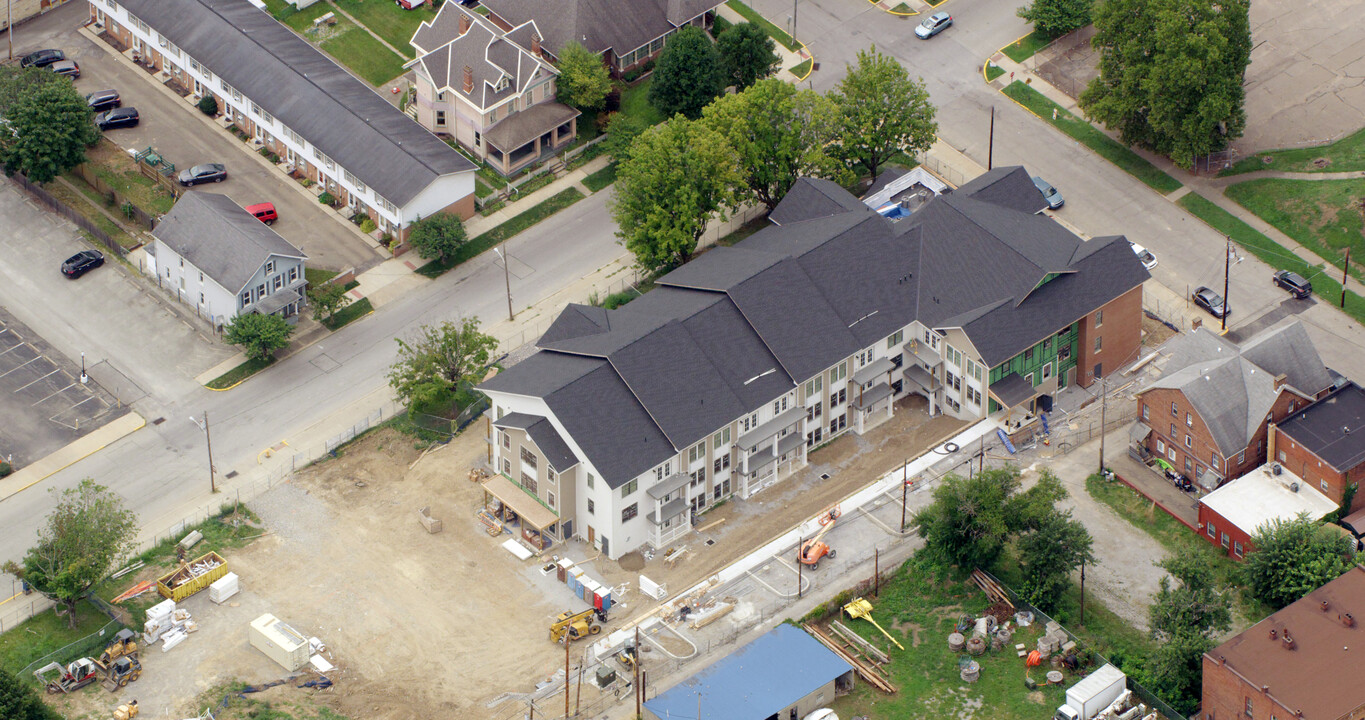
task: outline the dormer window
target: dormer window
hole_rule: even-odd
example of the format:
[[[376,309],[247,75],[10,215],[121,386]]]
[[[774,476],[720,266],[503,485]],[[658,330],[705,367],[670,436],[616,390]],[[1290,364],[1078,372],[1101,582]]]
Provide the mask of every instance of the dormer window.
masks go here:
[[[502,75],[498,80],[495,85],[495,90],[500,91],[504,90],[508,87],[509,83],[508,77],[506,75]]]

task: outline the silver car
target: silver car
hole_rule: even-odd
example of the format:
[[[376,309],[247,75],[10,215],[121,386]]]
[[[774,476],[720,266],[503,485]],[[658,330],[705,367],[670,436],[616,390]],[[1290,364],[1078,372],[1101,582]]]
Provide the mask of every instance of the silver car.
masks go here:
[[[947,12],[939,12],[931,15],[924,19],[915,29],[915,34],[922,39],[929,39],[943,30],[952,25],[953,19]]]

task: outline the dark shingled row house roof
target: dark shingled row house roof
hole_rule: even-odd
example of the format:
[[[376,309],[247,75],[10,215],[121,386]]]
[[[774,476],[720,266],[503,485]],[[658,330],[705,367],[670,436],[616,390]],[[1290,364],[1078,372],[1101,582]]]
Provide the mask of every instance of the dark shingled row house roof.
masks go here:
[[[119,0],[129,12],[150,23],[155,30],[212,71],[392,203],[403,207],[442,175],[475,170],[472,162],[394,107],[365,82],[359,80],[265,12],[245,0]],[[213,91],[221,94],[226,91],[214,83]]]
[[[593,53],[600,53],[610,49],[619,55],[624,55],[668,33],[716,7],[722,0],[482,0],[480,4],[488,8],[493,14],[516,27],[533,20],[548,49],[557,55],[568,42],[576,40]]]
[[[541,398],[613,489],[835,364],[917,320],[933,328],[963,328],[989,367],[996,366],[1143,282],[1149,276],[1124,238],[1116,236],[1083,241],[1035,210],[1040,196],[1023,167],[998,169],[933,200],[899,223],[887,220],[828,181],[801,179],[773,213],[780,221],[732,247],[716,247],[657,280],[657,288],[618,310],[569,305],[539,340],[537,353],[487,382],[483,389]]]

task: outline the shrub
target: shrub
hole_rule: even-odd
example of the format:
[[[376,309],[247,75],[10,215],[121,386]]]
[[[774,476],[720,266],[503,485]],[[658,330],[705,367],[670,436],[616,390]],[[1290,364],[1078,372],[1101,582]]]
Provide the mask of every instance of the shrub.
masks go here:
[[[376,228],[374,221],[368,215],[364,215],[360,223],[360,227],[361,231],[367,234],[373,232]]]
[[[621,104],[621,88],[617,85],[613,85],[611,89],[607,94],[605,98],[603,112],[608,114],[619,111]]]
[[[323,191],[318,197],[318,201],[323,204],[334,205],[336,199],[333,195],[328,192]]]
[[[622,79],[628,83],[632,83],[644,75],[654,70],[655,60],[651,59],[645,63],[623,74]]]
[[[0,478],[6,477],[14,472],[12,465],[8,462],[0,461]]]
[[[314,185],[316,183],[312,179],[304,178],[300,181],[303,187],[308,188]]]
[[[131,202],[125,201],[120,207],[120,209],[125,218],[131,220],[135,218],[137,209]]]
[[[218,112],[218,104],[216,99],[211,95],[205,95],[197,104],[198,109],[206,115],[213,116]]]

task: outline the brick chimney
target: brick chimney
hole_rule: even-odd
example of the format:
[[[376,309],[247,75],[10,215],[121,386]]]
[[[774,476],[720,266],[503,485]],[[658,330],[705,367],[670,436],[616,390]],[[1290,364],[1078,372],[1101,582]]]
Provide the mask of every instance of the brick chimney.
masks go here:
[[[468,94],[472,93],[474,86],[472,67],[467,65],[463,69],[463,92],[468,95]]]
[[[459,17],[459,34],[462,36],[468,32],[472,25],[471,20],[468,14],[462,12]]]
[[[542,58],[541,38],[537,35],[533,33],[531,40],[531,53],[538,58]]]
[[[1274,377],[1274,388],[1278,390],[1287,383],[1287,374],[1280,374]]]

